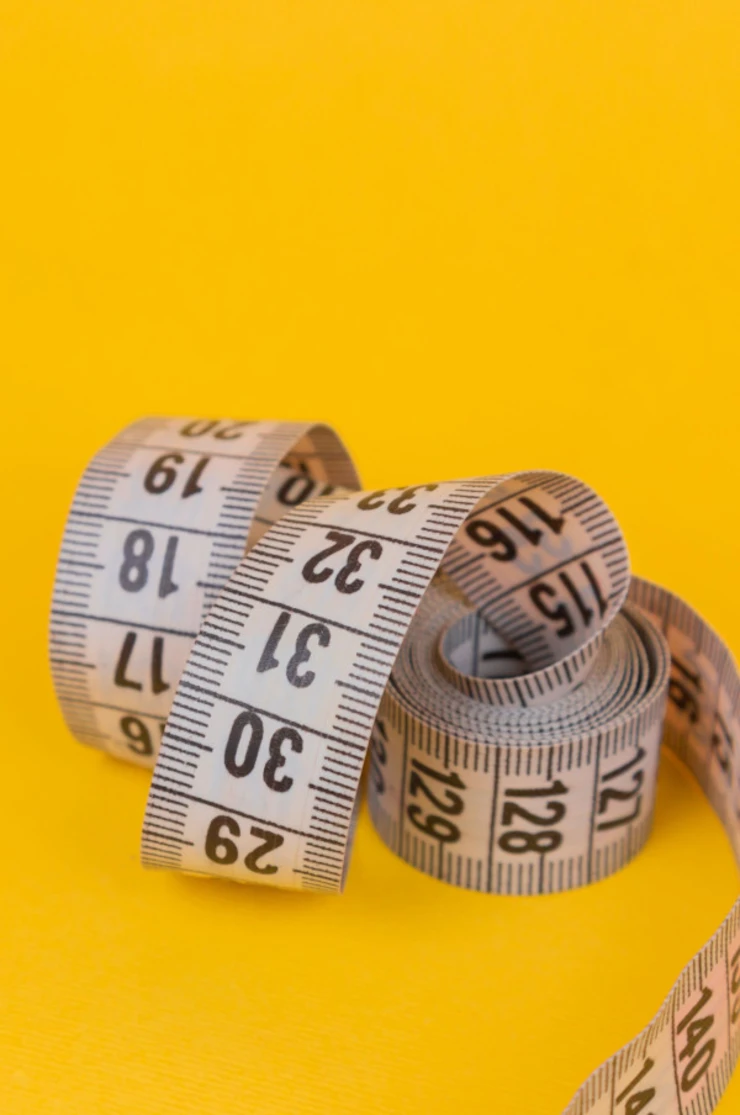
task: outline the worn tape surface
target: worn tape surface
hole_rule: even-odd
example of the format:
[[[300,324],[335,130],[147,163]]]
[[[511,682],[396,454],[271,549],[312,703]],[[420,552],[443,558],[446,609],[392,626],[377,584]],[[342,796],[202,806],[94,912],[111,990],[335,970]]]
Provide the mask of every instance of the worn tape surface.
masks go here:
[[[734,743],[740,733],[739,680],[728,649],[691,609],[666,591],[630,576],[626,544],[609,509],[586,484],[542,471],[363,493],[340,439],[326,426],[180,418],[137,422],[97,455],[80,483],[65,531],[52,608],[52,670],[65,717],[79,739],[155,769],[141,838],[144,864],[326,893],[341,890],[346,877],[362,770],[370,741],[369,805],[379,835],[406,861],[447,883],[496,893],[529,894],[562,890],[605,877],[636,855],[650,832],[661,737],[681,756],[702,784],[739,853],[738,784]],[[732,1071],[740,1039],[740,908],[737,904],[715,936],[685,969],[650,1028],[590,1077],[567,1110],[570,1115],[698,1114],[713,1109]]]

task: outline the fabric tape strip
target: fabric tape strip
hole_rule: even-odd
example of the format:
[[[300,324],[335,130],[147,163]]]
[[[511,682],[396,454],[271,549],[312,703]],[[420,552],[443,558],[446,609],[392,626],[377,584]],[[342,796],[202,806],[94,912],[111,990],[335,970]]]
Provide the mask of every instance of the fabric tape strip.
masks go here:
[[[140,765],[152,766],[174,691],[202,619],[242,555],[289,506],[317,490],[331,490],[331,485],[359,486],[354,467],[335,433],[326,427],[307,424],[151,418],[131,424],[93,458],[80,481],[66,525],[57,568],[50,625],[51,665],[55,687],[67,724],[78,739]]]
[[[734,741],[740,737],[740,682],[729,651],[694,611],[667,591],[630,575],[627,550],[618,525],[602,500],[578,479],[541,471],[360,493],[352,464],[333,430],[307,424],[148,419],[129,427],[93,460],[80,483],[65,531],[52,608],[52,671],[66,720],[79,739],[154,769],[142,834],[144,864],[325,893],[341,891],[346,876],[367,746],[370,814],[383,840],[408,863],[447,883],[493,893],[532,894],[564,890],[606,877],[634,857],[650,834],[661,737],[695,773],[740,855],[740,806]],[[729,1078],[740,1047],[740,903],[684,971],[651,1026],[589,1078],[567,1109],[567,1115],[696,1115],[713,1110]]]

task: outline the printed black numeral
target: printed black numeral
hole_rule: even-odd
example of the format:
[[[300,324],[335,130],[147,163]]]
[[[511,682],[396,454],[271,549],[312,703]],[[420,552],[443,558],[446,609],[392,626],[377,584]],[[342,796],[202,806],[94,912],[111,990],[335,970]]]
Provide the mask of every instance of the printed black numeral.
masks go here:
[[[721,714],[717,711],[715,715],[715,724],[711,739],[712,752],[716,759],[727,783],[728,787],[732,784],[733,772],[734,739]]]
[[[427,797],[440,812],[452,815],[457,815],[463,812],[463,800],[459,795],[448,789],[444,790],[444,801],[440,800],[424,781],[422,775],[446,785],[464,789],[464,783],[456,772],[441,772],[429,767],[417,760],[413,760],[409,781],[408,795],[415,796],[418,792]]]
[[[218,815],[212,819],[206,834],[205,851],[209,859],[220,865],[229,865],[235,863],[239,857],[239,851],[236,842],[229,837],[239,838],[241,834],[240,824],[233,818],[227,815]],[[270,852],[280,847],[284,842],[284,836],[256,826],[250,826],[250,835],[262,841],[244,857],[244,865],[250,870],[258,874],[269,875],[277,873],[278,867],[272,864],[261,864],[260,860]],[[224,835],[224,831],[230,835]]]
[[[545,803],[546,808],[550,811],[549,815],[543,817],[522,806],[515,802],[504,802],[502,816],[502,824],[507,826],[515,823],[515,818],[521,818],[530,824],[542,827],[559,824],[563,819],[566,813],[566,806],[560,801],[550,801]]]
[[[244,710],[235,716],[227,741],[224,754],[224,764],[226,769],[233,777],[242,778],[252,773],[257,762],[264,734],[264,725],[260,716],[252,710]],[[286,759],[282,752],[283,745],[288,744],[293,752],[301,753],[303,749],[303,740],[299,732],[291,727],[283,726],[274,731],[269,744],[269,757],[263,769],[263,780],[269,789],[281,793],[287,792],[293,784],[293,778],[286,776],[278,776],[276,772],[286,764]],[[240,758],[240,753],[244,733],[248,728],[249,734],[248,741]]]
[[[411,764],[408,789],[408,796],[420,794],[428,799],[441,815],[431,813],[424,817],[424,807],[417,803],[412,803],[407,806],[407,815],[409,819],[419,831],[443,843],[455,843],[461,838],[460,828],[447,817],[460,815],[464,809],[464,802],[460,795],[447,788],[452,785],[457,789],[465,789],[465,784],[455,771],[439,771],[414,758]],[[445,787],[440,798],[424,779],[438,781]]]
[[[114,675],[114,684],[119,687],[142,691],[143,683],[129,677],[127,671],[139,635],[134,631],[128,631],[125,636],[116,665]],[[151,688],[153,693],[160,694],[170,688],[170,683],[164,680],[163,673],[164,640],[162,636],[155,636],[152,643],[151,663],[150,672]]]
[[[712,989],[705,986],[698,1001],[676,1026],[676,1036],[686,1031],[686,1044],[678,1055],[679,1061],[688,1061],[683,1070],[681,1078],[681,1091],[690,1092],[707,1072],[712,1062],[716,1047],[716,1041],[712,1036],[701,1044],[705,1036],[712,1028],[714,1021],[714,1014],[707,1014],[702,1018],[698,1018],[699,1013],[708,1005],[712,997]]]
[[[465,527],[466,533],[474,542],[490,551],[490,556],[496,561],[513,561],[517,556],[517,547],[501,527],[484,519],[477,519],[469,522]]]
[[[303,627],[296,638],[294,652],[288,661],[286,667],[286,676],[291,685],[297,688],[307,688],[315,679],[315,672],[311,670],[299,671],[299,667],[308,662],[312,653],[308,647],[309,640],[315,638],[319,646],[325,648],[330,645],[331,633],[325,623],[313,622]],[[257,672],[262,673],[279,667],[280,663],[274,655],[278,647],[291,618],[291,612],[281,611],[266,644],[257,666]]]
[[[638,1085],[642,1083],[654,1066],[654,1061],[650,1058],[646,1058],[642,1067],[636,1075],[615,1098],[615,1115],[640,1115],[655,1097],[656,1092],[655,1088],[650,1086],[641,1088],[639,1092],[634,1092]],[[624,1108],[620,1107],[625,1102]],[[646,1111],[644,1115],[650,1115]]]
[[[500,847],[506,852],[512,854],[524,854],[528,853],[545,854],[556,850],[562,843],[562,834],[554,830],[535,832],[528,832],[521,830],[513,830],[502,835],[498,842]]]
[[[562,781],[556,780],[551,785],[533,788],[518,788],[512,787],[506,791],[505,796],[511,798],[524,798],[545,797],[561,795],[567,793],[568,789]]]
[[[526,496],[518,497],[518,502],[533,513],[554,535],[561,535],[565,522],[565,516],[553,516],[533,499]],[[533,545],[538,545],[543,536],[543,531],[537,528],[532,528],[525,524],[507,507],[499,507],[496,512],[507,521],[524,537]]]
[[[384,723],[380,718],[376,718],[371,735],[370,752],[370,773],[376,794],[384,793],[386,786],[382,768],[387,765],[387,746],[388,740],[387,731]]]
[[[490,556],[495,560],[504,562],[516,560],[518,553],[518,547],[515,541],[496,523],[484,518],[477,518],[468,522],[465,529],[468,536],[480,546],[490,551]],[[539,545],[544,535],[543,530],[526,525],[509,507],[497,507],[494,512],[502,518],[528,542],[535,546]],[[518,502],[531,511],[554,535],[559,535],[562,531],[565,521],[564,517],[554,517],[533,500],[527,497],[520,497]]]
[[[529,831],[523,828],[508,831],[499,836],[498,845],[504,851],[513,855],[534,853],[543,855],[560,847],[563,837],[559,831],[547,827],[560,824],[566,816],[567,806],[560,800],[543,800],[542,805],[537,807],[547,809],[548,813],[544,816],[521,805],[514,799],[523,799],[558,797],[568,792],[568,788],[559,779],[548,786],[525,788],[513,787],[505,791],[504,797],[508,799],[503,804],[501,819],[502,826],[512,826],[518,817],[528,824],[548,831]]]
[[[733,1025],[740,1019],[740,948],[738,948],[729,963],[730,975],[730,988],[733,998],[731,1006],[731,1021]]]
[[[308,583],[322,583],[334,576],[334,584],[339,591],[345,594],[351,594],[360,590],[365,583],[362,579],[352,576],[360,570],[361,560],[365,553],[371,560],[378,560],[382,555],[383,550],[380,542],[374,539],[366,539],[357,543],[355,535],[336,530],[329,530],[325,536],[333,544],[312,557],[303,567],[302,576]],[[353,547],[349,552],[344,566],[335,574],[335,569],[331,567],[317,568],[320,564],[349,546]]]
[[[126,537],[123,549],[124,559],[119,572],[119,583],[124,590],[130,592],[137,592],[143,589],[147,583],[149,574],[148,565],[154,550],[154,538],[149,531],[142,529],[131,531]]]
[[[272,851],[282,846],[285,838],[281,835],[257,826],[252,826],[249,833],[262,842],[244,857],[244,865],[250,870],[258,874],[269,875],[277,873],[278,869],[277,865],[267,864],[261,865],[259,861]]]
[[[529,596],[538,611],[549,620],[560,625],[554,632],[560,638],[570,637],[577,630],[571,608],[564,602],[558,599],[558,590],[544,580],[530,587]],[[558,573],[558,578],[567,591],[575,605],[584,627],[588,628],[595,616],[594,608],[589,607],[582,594],[566,571],[562,570]],[[600,586],[588,562],[582,560],[580,567],[590,585],[600,618],[604,616],[608,607],[608,602],[604,597]]]
[[[407,816],[414,826],[423,833],[442,843],[456,843],[461,837],[460,829],[451,821],[445,817],[430,815],[424,818],[424,812],[421,806],[417,804],[410,804],[407,808]]]
[[[685,713],[691,725],[697,723],[700,717],[700,706],[699,701],[703,690],[700,673],[693,671],[678,658],[672,655],[672,666],[675,670],[670,676],[668,696],[677,709]]]
[[[220,428],[221,419],[215,420],[195,420],[187,424],[179,431],[182,436],[195,438],[210,434],[215,438],[221,440],[235,440],[241,437],[244,429],[254,423],[250,422],[240,422],[228,424]]]
[[[380,490],[367,494],[359,500],[357,505],[358,509],[365,511],[375,510],[384,507],[392,514],[405,514],[411,512],[418,505],[413,502],[413,497],[420,491],[433,491],[438,488],[438,484],[427,484],[425,485],[418,485],[403,489],[392,489],[396,491],[401,491],[400,495],[395,497],[386,503],[386,497],[389,490]]]
[[[152,755],[154,751],[150,732],[145,723],[137,717],[132,715],[127,715],[120,718],[119,724],[122,732],[130,742],[128,744],[129,749],[136,754],[142,756]],[[164,722],[159,722],[160,736],[164,730]]]
[[[294,475],[285,480],[278,490],[276,497],[279,503],[288,507],[296,507],[314,495],[330,495],[334,490],[334,485],[325,484],[318,490],[320,483],[307,474]]]
[[[144,487],[147,492],[156,495],[163,494],[170,490],[178,477],[178,472],[174,465],[181,465],[185,459],[180,453],[169,453],[157,458],[148,471],[144,480]],[[211,458],[205,455],[195,465],[189,474],[179,498],[186,499],[203,491],[199,481]]]
[[[146,586],[149,576],[149,563],[154,553],[155,543],[153,535],[146,529],[136,529],[127,535],[123,548],[124,559],[119,571],[119,583],[126,592],[139,592]],[[158,588],[158,597],[163,598],[178,590],[179,586],[173,580],[174,565],[179,542],[178,536],[173,535],[168,538],[165,551]]]
[[[611,782],[627,774],[631,774],[633,785],[626,789],[618,789],[610,786],[600,790],[598,798],[597,817],[608,813],[611,802],[635,801],[633,809],[625,814],[602,820],[596,825],[597,831],[604,831],[624,826],[636,820],[640,814],[642,802],[641,788],[644,780],[644,771],[640,765],[645,758],[646,751],[640,746],[633,758],[618,768],[602,776],[600,780],[601,785]]]
[[[282,726],[275,731],[270,740],[269,749],[270,757],[265,765],[263,773],[263,779],[267,787],[277,792],[287,792],[293,784],[293,778],[286,776],[278,777],[276,772],[286,764],[286,759],[282,752],[282,744],[287,744],[295,753],[301,753],[303,749],[303,739],[296,729],[286,726]]]

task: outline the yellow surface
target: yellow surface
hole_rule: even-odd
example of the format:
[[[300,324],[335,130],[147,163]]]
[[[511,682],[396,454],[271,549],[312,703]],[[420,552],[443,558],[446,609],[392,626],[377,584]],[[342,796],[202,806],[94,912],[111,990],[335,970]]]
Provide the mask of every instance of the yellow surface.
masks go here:
[[[740,645],[737,406],[740,359],[740,6],[736,0],[439,0],[383,2],[204,0],[0,0],[0,297],[2,541],[2,794],[0,798],[0,1110],[5,1115],[283,1115],[296,1113],[557,1115],[584,1076],[650,1019],[681,966],[719,923],[737,894],[737,874],[718,823],[679,766],[664,763],[654,838],[632,867],[596,887],[548,899],[499,899],[458,892],[411,870],[385,849],[364,816],[344,898],[295,895],[141,871],[136,856],[148,777],[73,743],[55,705],[46,664],[45,631],[56,549],[75,482],[90,454],[126,421],[147,412],[324,419],[339,426],[371,486],[539,466],[575,472],[609,500],[625,528],[637,570],[684,593],[737,649]],[[735,1079],[719,1112],[740,1112],[740,1079]]]

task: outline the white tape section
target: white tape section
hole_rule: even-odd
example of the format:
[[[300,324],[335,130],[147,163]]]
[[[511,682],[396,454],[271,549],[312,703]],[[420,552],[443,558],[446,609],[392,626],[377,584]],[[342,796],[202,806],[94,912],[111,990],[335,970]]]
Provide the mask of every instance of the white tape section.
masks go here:
[[[666,591],[630,576],[625,540],[607,506],[584,483],[559,474],[540,472],[358,493],[355,473],[337,437],[325,427],[180,419],[138,422],[97,456],[81,481],[65,534],[51,617],[54,679],[68,723],[79,739],[151,765],[165,719],[144,822],[141,857],[146,865],[327,893],[341,891],[346,876],[363,765],[370,748],[369,805],[379,835],[407,863],[449,884],[502,894],[542,894],[600,880],[630,861],[650,834],[661,737],[698,777],[740,856],[740,776],[734,743],[740,736],[740,682],[728,649],[691,609]],[[740,901],[709,943],[686,967],[651,1026],[589,1078],[566,1109],[568,1115],[705,1115],[715,1107],[737,1059],[740,1043]]]
[[[51,665],[56,692],[69,728],[79,740],[141,765],[152,766],[174,691],[202,619],[244,553],[290,505],[337,484],[357,488],[357,476],[346,451],[332,429],[308,424],[151,418],[131,424],[93,458],[78,486],[64,532],[55,581],[50,627]]]

